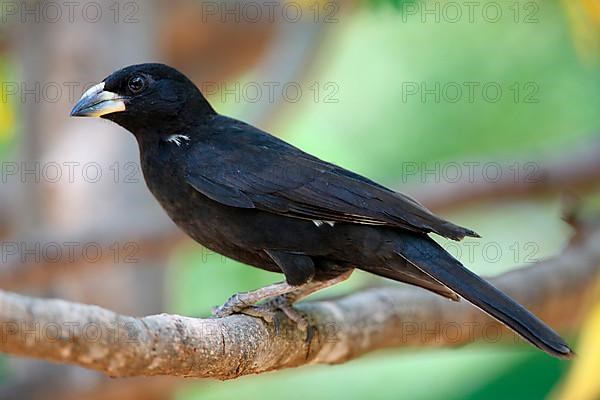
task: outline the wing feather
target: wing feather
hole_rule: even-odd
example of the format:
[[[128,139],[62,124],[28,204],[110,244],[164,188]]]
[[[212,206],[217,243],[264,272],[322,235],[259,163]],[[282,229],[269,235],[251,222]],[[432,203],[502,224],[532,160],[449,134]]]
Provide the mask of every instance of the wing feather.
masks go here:
[[[407,196],[392,191],[368,179],[312,156],[258,129],[237,121],[245,127],[230,134],[220,134],[197,145],[201,147],[191,149],[187,162],[187,182],[197,190],[213,200],[232,207],[254,208],[295,218],[375,225],[382,225],[424,233],[434,232],[457,241],[465,236],[478,236],[475,232],[455,225],[436,216],[416,201]]]

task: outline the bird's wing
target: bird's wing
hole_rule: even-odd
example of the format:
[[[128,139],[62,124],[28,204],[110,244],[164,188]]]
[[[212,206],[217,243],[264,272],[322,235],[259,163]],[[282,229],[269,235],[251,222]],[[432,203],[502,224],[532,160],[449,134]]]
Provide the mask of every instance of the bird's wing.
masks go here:
[[[449,238],[459,240],[466,236],[478,236],[475,232],[455,225],[436,216],[414,200],[404,195],[394,192],[363,177],[312,156],[256,128],[244,124],[239,132],[220,134],[195,145],[188,154],[186,173],[187,182],[199,192],[213,200],[228,206],[243,208],[253,208],[291,217],[312,220],[318,224],[339,222],[387,226],[425,233],[433,232]]]

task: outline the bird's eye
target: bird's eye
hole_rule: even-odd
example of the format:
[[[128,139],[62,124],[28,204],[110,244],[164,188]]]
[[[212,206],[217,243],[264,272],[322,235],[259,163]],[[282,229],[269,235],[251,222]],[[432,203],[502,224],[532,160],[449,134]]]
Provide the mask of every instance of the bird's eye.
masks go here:
[[[131,92],[135,94],[140,92],[144,89],[146,85],[146,81],[144,77],[138,75],[131,77],[128,83],[128,87],[131,91]]]

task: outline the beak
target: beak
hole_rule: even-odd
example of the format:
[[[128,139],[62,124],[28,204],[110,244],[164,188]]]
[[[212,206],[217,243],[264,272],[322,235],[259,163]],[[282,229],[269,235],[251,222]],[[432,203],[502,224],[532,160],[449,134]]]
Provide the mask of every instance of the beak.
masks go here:
[[[70,114],[72,116],[83,117],[100,117],[108,114],[125,111],[126,107],[125,103],[126,97],[119,96],[118,94],[104,90],[105,83],[103,82],[92,87],[84,93],[72,110]]]

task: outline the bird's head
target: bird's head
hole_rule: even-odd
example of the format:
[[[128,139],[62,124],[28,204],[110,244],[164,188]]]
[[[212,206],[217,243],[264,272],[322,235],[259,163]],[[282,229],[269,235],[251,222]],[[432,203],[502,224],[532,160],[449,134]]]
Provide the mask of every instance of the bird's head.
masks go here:
[[[141,64],[130,66],[117,71],[86,91],[71,112],[71,116],[86,117],[100,117],[117,123],[136,135],[141,134],[156,127],[158,123],[167,128],[177,129],[214,113],[213,109],[195,85],[185,76],[175,69],[163,64]]]

